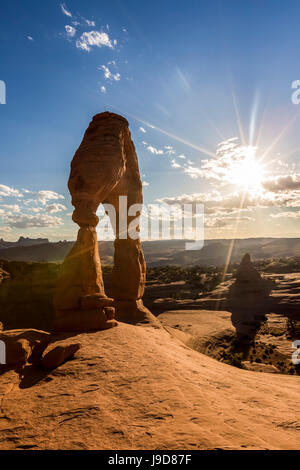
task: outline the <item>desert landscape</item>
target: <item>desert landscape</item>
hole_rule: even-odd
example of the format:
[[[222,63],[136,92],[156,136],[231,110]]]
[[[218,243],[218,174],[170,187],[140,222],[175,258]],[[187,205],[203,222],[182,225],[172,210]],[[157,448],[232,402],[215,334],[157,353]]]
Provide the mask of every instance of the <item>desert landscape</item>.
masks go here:
[[[53,369],[47,369],[36,364],[33,357],[25,366],[6,367],[1,374],[1,418],[0,443],[2,449],[243,449],[297,449],[300,423],[297,404],[299,393],[299,369],[291,364],[291,344],[293,336],[287,326],[287,321],[291,320],[299,325],[299,307],[289,310],[288,306],[291,299],[295,308],[300,274],[279,275],[279,281],[270,297],[283,306],[281,312],[267,314],[266,319],[248,339],[238,339],[228,311],[213,309],[216,299],[223,302],[230,279],[196,299],[182,299],[185,292],[191,293],[188,283],[182,281],[166,282],[151,280],[145,294],[144,302],[157,316],[158,321],[131,324],[120,322],[117,327],[105,331],[64,333],[51,335],[50,348],[77,344],[81,347],[70,360]],[[50,329],[52,311],[47,303],[51,298],[57,266],[38,263],[24,264],[21,277],[20,263],[1,262],[7,271],[2,270],[1,299],[1,312],[10,285],[15,292],[18,285],[18,299],[14,300],[15,311],[19,312],[19,319],[10,315],[5,318],[3,335],[10,335],[6,328],[23,327],[12,332],[16,341],[22,339],[36,348],[50,340],[36,328]],[[29,308],[36,312],[30,319]],[[27,315],[21,314],[27,303]],[[176,292],[177,299],[167,297]]]
[[[137,183],[136,199],[142,200],[141,189],[134,147],[127,144],[128,122],[120,116],[104,113],[94,117],[91,125],[98,138],[91,140],[88,130],[73,160],[69,182],[75,208],[73,219],[80,227],[77,240],[63,263],[10,261],[12,254],[47,246],[43,240],[20,239],[14,248],[2,241],[2,254],[9,259],[0,261],[1,340],[6,346],[6,360],[0,370],[1,409],[0,448],[13,450],[64,449],[186,449],[201,450],[224,449],[297,449],[300,424],[297,409],[300,368],[291,362],[291,346],[300,333],[300,275],[298,258],[258,260],[258,267],[267,271],[262,275],[252,262],[249,254],[245,254],[238,266],[181,266],[163,264],[148,269],[148,283],[142,304],[146,278],[146,268],[140,240],[121,239],[118,224],[114,246],[114,265],[101,265],[95,227],[98,222],[96,210],[112,189],[101,181],[108,154],[117,155],[121,135],[127,147],[122,173],[115,173],[114,193],[127,192],[128,173],[133,158]],[[94,154],[99,159],[89,178],[89,156]],[[103,143],[103,137],[108,128],[112,131],[111,141]],[[84,189],[82,173],[89,185]]]

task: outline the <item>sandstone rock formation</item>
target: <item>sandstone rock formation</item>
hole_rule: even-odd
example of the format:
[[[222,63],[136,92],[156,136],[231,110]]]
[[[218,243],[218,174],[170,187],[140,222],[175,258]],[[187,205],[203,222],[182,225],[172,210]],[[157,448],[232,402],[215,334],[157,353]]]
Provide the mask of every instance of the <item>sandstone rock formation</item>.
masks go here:
[[[260,274],[254,267],[251,261],[250,255],[247,252],[243,257],[239,267],[236,272],[235,277],[236,279],[232,287],[235,294],[252,293],[260,294],[268,296],[274,286],[274,282],[267,279],[262,278]]]
[[[236,272],[236,278],[238,282],[254,282],[261,279],[261,275],[252,265],[250,256],[247,252],[243,257],[239,267]]]
[[[232,314],[232,322],[238,334],[243,335],[251,333],[259,326],[259,322],[264,320],[266,314],[270,313],[270,309],[272,304],[270,294],[275,285],[272,280],[262,278],[260,274],[251,263],[251,259],[249,254],[245,254],[235,274],[236,280],[229,289],[227,298],[226,307]]]
[[[139,238],[133,239],[128,237],[128,226],[137,216],[128,216],[128,208],[134,204],[142,204],[142,186],[139,173],[137,157],[126,119],[116,114],[105,112],[94,116],[72,161],[68,185],[72,198],[74,208],[73,219],[80,227],[76,243],[64,262],[58,278],[54,304],[56,312],[56,320],[55,329],[63,331],[105,329],[116,325],[112,308],[116,308],[117,318],[127,321],[145,321],[153,315],[143,306],[141,299],[144,291],[145,279],[145,262]],[[96,212],[100,203],[109,204],[115,208],[116,220],[111,220],[115,233],[115,243],[114,264],[110,292],[111,298],[107,297],[104,290],[97,240],[96,226],[99,220]],[[126,196],[125,207],[127,216],[121,225],[120,220],[120,196]]]
[[[80,343],[76,343],[67,341],[59,341],[50,344],[45,350],[42,356],[41,361],[41,365],[45,368],[49,369],[53,369],[59,366],[64,363],[67,359],[71,358],[81,347]]]
[[[25,364],[29,359],[33,361],[39,358],[43,350],[47,345],[50,340],[50,333],[38,330],[30,329],[18,329],[14,330],[1,331],[0,335],[0,341],[4,341],[6,352],[6,358],[5,365],[10,366],[20,364]]]

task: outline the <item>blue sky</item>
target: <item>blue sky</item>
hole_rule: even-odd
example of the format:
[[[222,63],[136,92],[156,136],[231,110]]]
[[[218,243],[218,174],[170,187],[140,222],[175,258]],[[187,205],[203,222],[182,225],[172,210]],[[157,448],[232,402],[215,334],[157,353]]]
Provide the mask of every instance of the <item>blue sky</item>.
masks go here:
[[[0,79],[6,83],[6,105],[0,105],[1,138],[0,155],[0,237],[13,240],[20,236],[47,236],[52,240],[75,238],[76,228],[69,217],[72,210],[66,184],[71,160],[93,115],[107,109],[127,116],[137,152],[143,181],[145,203],[194,201],[204,203],[206,218],[206,238],[261,236],[300,236],[299,107],[291,102],[292,82],[300,78],[299,55],[299,22],[300,4],[296,1],[216,1],[157,1],[113,0],[109,2],[69,0],[65,4],[54,0],[0,2],[0,46],[1,50]],[[259,172],[258,186],[247,182],[247,176]],[[248,168],[247,149],[258,164]],[[245,201],[240,212],[240,198]]]

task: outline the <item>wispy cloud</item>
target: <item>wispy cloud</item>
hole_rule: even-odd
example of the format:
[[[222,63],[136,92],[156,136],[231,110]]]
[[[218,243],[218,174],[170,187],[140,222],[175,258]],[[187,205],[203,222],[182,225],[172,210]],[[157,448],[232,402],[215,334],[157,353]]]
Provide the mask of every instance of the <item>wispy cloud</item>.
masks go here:
[[[174,158],[171,162],[171,166],[174,168],[181,168],[181,165],[177,162],[176,161]]]
[[[61,9],[63,14],[69,17],[72,17],[72,15],[70,11],[69,11],[64,3],[62,3],[61,5],[60,3],[60,7]]]
[[[165,147],[164,145],[165,153],[169,155],[174,155],[176,153],[172,146],[170,145],[166,145]]]
[[[188,166],[184,168],[184,172],[188,174],[192,179],[196,179],[204,175],[201,169],[195,166],[189,165]]]
[[[68,209],[67,208],[65,205],[59,203],[55,203],[50,205],[49,204],[46,208],[46,211],[51,214],[54,213],[61,212]]]
[[[275,213],[271,214],[270,215],[271,218],[292,218],[290,219],[300,218],[300,211],[293,211],[295,212],[289,211],[285,211],[287,212],[282,212],[274,214]]]
[[[93,27],[96,25],[95,22],[96,21],[86,19],[85,20],[88,25],[88,26]]]
[[[30,214],[22,214],[17,216],[12,216],[8,218],[9,226],[12,227],[24,229],[26,228],[43,227],[56,227],[62,225],[62,220],[58,217],[45,214],[32,215]]]
[[[185,87],[183,88],[189,89],[190,87],[190,85],[188,81],[183,73],[179,67],[176,67],[176,71],[180,80],[181,84]]]
[[[139,128],[139,129],[142,133],[146,133],[146,130],[142,127]]]
[[[1,184],[0,185],[0,197],[23,197],[23,194],[18,190],[8,186]]]

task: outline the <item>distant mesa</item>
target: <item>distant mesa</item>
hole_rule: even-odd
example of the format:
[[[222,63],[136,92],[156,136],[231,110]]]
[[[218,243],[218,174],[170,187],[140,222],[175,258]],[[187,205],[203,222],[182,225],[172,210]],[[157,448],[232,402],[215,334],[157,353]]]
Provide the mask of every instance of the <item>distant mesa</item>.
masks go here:
[[[20,246],[29,246],[36,245],[40,244],[49,243],[49,239],[47,238],[41,238],[33,239],[26,237],[21,236],[17,242],[17,245]]]
[[[48,238],[37,238],[35,239],[21,236],[16,242],[12,242],[6,241],[2,238],[0,240],[0,249],[11,248],[24,247],[50,243]]]

